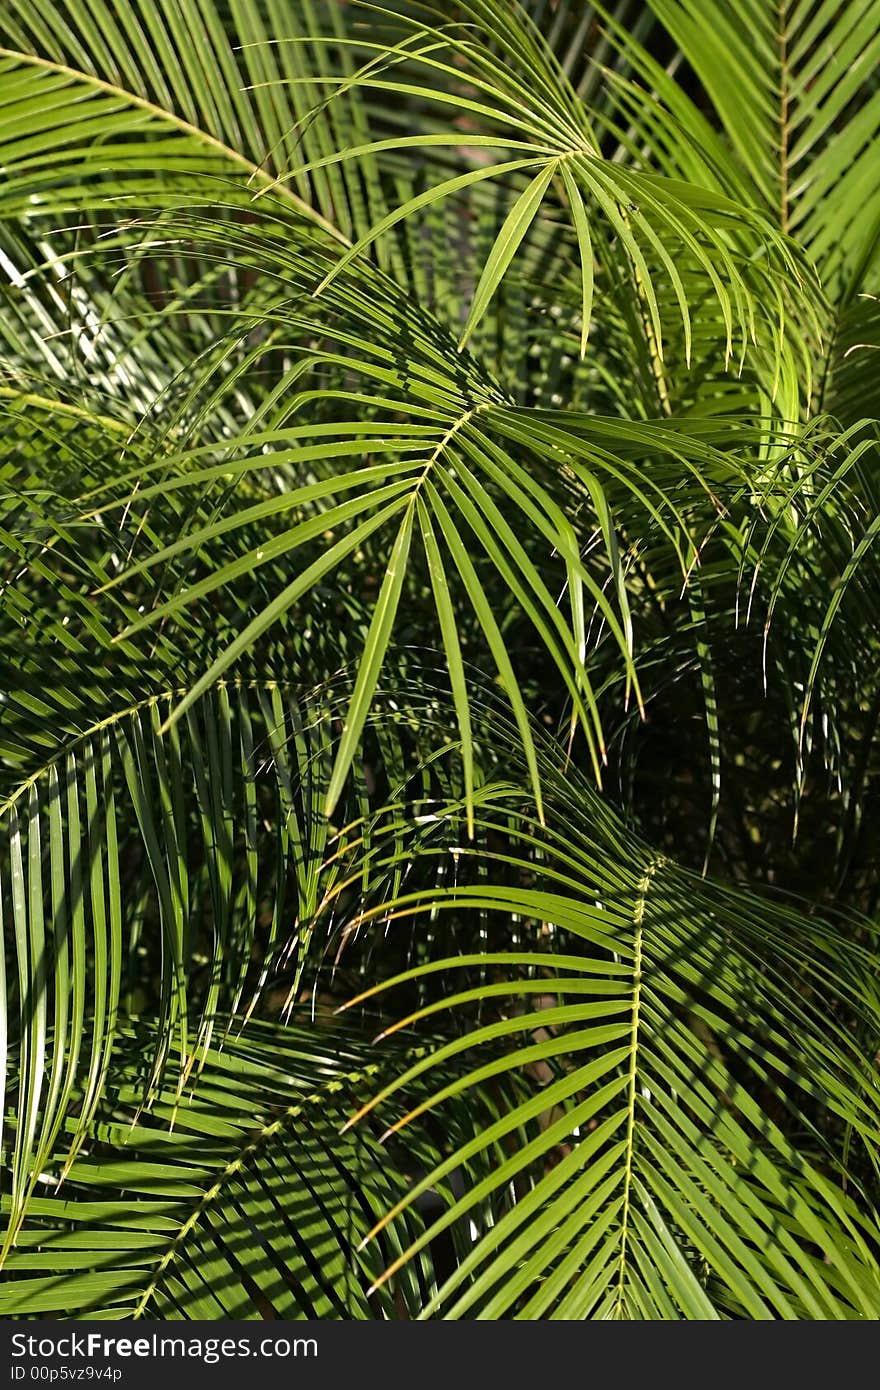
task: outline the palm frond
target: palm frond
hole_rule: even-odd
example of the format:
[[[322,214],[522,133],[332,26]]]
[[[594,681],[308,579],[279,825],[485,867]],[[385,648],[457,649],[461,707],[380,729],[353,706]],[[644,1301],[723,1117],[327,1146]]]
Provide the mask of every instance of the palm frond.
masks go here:
[[[395,924],[421,912],[501,914],[539,923],[554,942],[551,952],[484,956],[496,975],[492,986],[467,987],[408,1015],[399,1026],[411,1027],[442,1010],[467,1010],[489,993],[501,997],[498,1021],[473,1027],[405,1072],[359,1112],[378,1116],[400,1086],[431,1079],[433,1067],[474,1051],[475,1059],[451,1085],[436,1076],[432,1096],[389,1125],[396,1135],[427,1112],[443,1116],[446,1102],[480,1094],[491,1078],[544,1065],[546,1085],[462,1151],[470,1157],[543,1109],[543,1132],[462,1197],[388,1267],[390,1273],[484,1197],[520,1181],[521,1199],[479,1242],[427,1306],[423,1316],[605,1318],[874,1318],[880,1305],[880,1280],[873,1224],[856,1171],[871,1174],[876,1140],[876,1088],[868,1039],[876,1038],[877,1001],[868,952],[841,961],[834,932],[781,906],[699,881],[599,817],[589,788],[547,771],[547,829],[517,811],[502,787],[482,801],[478,825],[483,838],[506,844],[505,851],[463,850],[490,861],[484,881],[409,895],[381,909]],[[468,962],[452,959],[421,966],[365,991],[362,1000],[444,968],[455,975]],[[385,1232],[423,1189],[450,1168],[444,1162],[373,1228]],[[830,1025],[825,1005],[831,996],[857,1029]],[[851,1136],[850,1157],[841,1168],[832,1136],[836,1128]],[[496,1061],[479,1050],[507,1047]]]
[[[3,924],[3,1310],[10,1316],[867,1319],[880,1313],[877,1239],[878,584],[876,63],[880,5],[698,0],[573,4],[568,0],[390,0],[388,4],[260,0],[8,0],[0,20],[0,533],[0,912]],[[352,1023],[329,1020],[352,997]]]
[[[29,1223],[5,1261],[0,1304],[4,1317],[218,1319],[413,1318],[437,1284],[437,1276],[470,1241],[457,1227],[390,1287],[370,1291],[382,1270],[375,1246],[359,1249],[368,1228],[440,1154],[472,1136],[478,1115],[491,1119],[499,1104],[487,1096],[478,1108],[463,1108],[440,1142],[429,1132],[388,1152],[363,1128],[340,1139],[341,1123],[381,1075],[386,1058],[378,1062],[360,1034],[325,1021],[317,1028],[307,1020],[282,1026],[262,1023],[199,1053],[198,1078],[169,1073],[146,1112],[142,1107],[147,1074],[143,1059],[158,1043],[155,1027],[126,1025],[116,1040],[107,1094],[88,1126],[87,1142],[71,1166],[61,1153],[49,1155],[29,1207]],[[463,1180],[442,1183],[421,1205],[428,1211],[446,1207]],[[401,1250],[395,1233],[383,1244],[387,1259]],[[407,1226],[413,1237],[426,1228],[417,1212]]]

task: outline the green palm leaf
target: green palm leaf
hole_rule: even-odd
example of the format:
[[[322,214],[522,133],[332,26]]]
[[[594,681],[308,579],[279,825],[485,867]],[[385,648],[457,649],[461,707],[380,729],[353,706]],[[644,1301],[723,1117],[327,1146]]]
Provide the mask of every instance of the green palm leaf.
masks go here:
[[[878,1316],[876,998],[878,792],[877,145],[880,6],[665,0],[358,3],[262,0],[9,0],[0,17],[0,791],[2,1310],[23,1316],[865,1319]],[[340,1028],[329,1016],[354,997],[382,1011]]]
[[[478,824],[485,836],[506,834],[511,851],[500,859],[536,876],[525,846],[541,839],[541,877],[526,891],[489,874],[487,882],[403,898],[392,907],[397,920],[422,911],[512,913],[554,929],[568,953],[554,970],[552,954],[497,958],[502,978],[492,992],[523,1003],[418,1062],[360,1111],[382,1115],[387,1097],[451,1059],[504,1041],[508,1049],[498,1060],[468,1069],[392,1126],[395,1131],[456,1097],[479,1094],[490,1078],[546,1062],[556,1079],[460,1152],[469,1157],[542,1108],[548,1119],[542,1133],[467,1193],[388,1268],[393,1271],[484,1196],[526,1177],[528,1193],[482,1238],[424,1311],[450,1317],[622,1317],[873,1318],[880,1298],[872,1216],[833,1179],[831,1132],[845,1126],[868,1154],[876,1140],[876,1100],[866,1058],[843,1029],[831,1034],[819,1000],[833,992],[867,1022],[876,1012],[875,992],[866,975],[841,973],[833,934],[792,913],[695,880],[648,851],[620,856],[621,832],[594,823],[589,791],[558,776],[546,804],[547,831],[515,818],[502,831],[503,790],[483,803]],[[478,985],[408,1017],[410,1027],[437,1009],[464,1009],[487,997]],[[400,984],[465,962],[417,967],[388,984]],[[374,1230],[383,1232],[419,1193],[417,1185]],[[806,1136],[797,1147],[785,1133],[792,1124]],[[806,1118],[820,1096],[824,1121]],[[422,1181],[424,1186],[442,1177],[448,1162]],[[544,1003],[538,1012],[529,1006],[537,989]],[[541,974],[523,978],[515,969],[530,966]]]

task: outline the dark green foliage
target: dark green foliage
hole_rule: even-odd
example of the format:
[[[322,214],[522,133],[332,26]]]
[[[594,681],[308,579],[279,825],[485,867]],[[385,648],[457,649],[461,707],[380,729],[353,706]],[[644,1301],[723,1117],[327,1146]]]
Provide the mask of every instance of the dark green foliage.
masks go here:
[[[880,3],[659,0],[636,4],[311,0],[8,0],[0,20],[0,655],[0,913],[5,941],[1,1313],[8,1316],[874,1319],[880,1314],[877,1155],[878,506]]]

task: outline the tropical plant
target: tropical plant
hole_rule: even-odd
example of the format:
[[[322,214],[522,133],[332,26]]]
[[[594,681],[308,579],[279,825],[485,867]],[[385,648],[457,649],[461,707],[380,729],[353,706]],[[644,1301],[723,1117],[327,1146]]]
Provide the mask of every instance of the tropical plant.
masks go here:
[[[3,1141],[1,1314],[16,1317],[868,1319],[880,1316],[877,912],[880,410],[879,2],[463,0],[113,0],[6,0],[0,20],[0,470],[2,702]]]

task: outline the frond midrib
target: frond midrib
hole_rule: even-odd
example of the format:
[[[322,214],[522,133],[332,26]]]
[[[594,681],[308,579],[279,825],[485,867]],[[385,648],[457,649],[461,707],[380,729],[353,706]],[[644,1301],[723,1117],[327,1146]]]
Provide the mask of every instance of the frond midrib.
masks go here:
[[[170,1242],[151,1279],[131,1314],[133,1319],[140,1319],[145,1315],[150,1301],[170,1267],[180,1254],[187,1239],[206,1212],[221,1196],[226,1185],[260,1149],[279,1134],[293,1121],[301,1117],[308,1108],[322,1102],[330,1091],[336,1090],[343,1079],[351,1082],[364,1081],[375,1075],[379,1067],[372,1065],[360,1071],[346,1073],[344,1078],[337,1075],[330,1077],[314,1090],[287,1107],[282,1114],[263,1126],[255,1137],[252,1131],[247,1131],[247,1140],[227,1163],[213,1183],[202,1193]]]
[[[308,220],[346,247],[351,244],[343,232],[284,184],[280,184],[270,173],[237,150],[198,126],[158,104],[125,88],[68,65],[19,50],[0,47],[0,56],[45,71],[53,72],[122,100],[140,109],[198,141],[248,172],[249,178],[266,189],[276,193]]]
[[[644,921],[647,898],[653,878],[667,862],[665,856],[658,856],[649,862],[638,885],[636,902],[633,913],[634,939],[632,1020],[630,1039],[630,1053],[627,1088],[627,1110],[623,1180],[623,1201],[621,1219],[615,1315],[620,1318],[625,1294],[634,1157],[636,1138],[636,1109],[638,1097],[638,1078],[641,1017],[640,1013],[644,955],[643,951]]]

